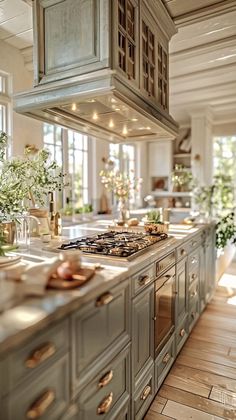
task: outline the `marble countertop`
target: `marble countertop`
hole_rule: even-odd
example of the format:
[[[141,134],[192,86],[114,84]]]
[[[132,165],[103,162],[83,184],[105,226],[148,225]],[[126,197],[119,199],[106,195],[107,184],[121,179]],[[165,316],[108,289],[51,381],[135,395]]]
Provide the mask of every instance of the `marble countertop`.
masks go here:
[[[170,225],[170,239],[151,246],[141,255],[131,261],[116,260],[115,258],[110,259],[106,259],[99,256],[95,257],[83,256],[82,263],[88,265],[98,262],[102,264],[102,269],[96,271],[91,280],[79,288],[68,291],[58,291],[46,290],[44,296],[38,297],[24,297],[20,298],[21,292],[21,283],[15,285],[19,289],[18,298],[12,307],[1,313],[0,318],[0,353],[3,353],[15,347],[35,333],[55,321],[62,318],[69,313],[77,309],[84,304],[92,299],[97,297],[115,285],[131,276],[138,271],[170,252],[184,241],[188,240],[195,234],[203,228],[203,226],[192,227],[183,225]],[[107,230],[109,221],[99,221],[82,225],[67,227],[63,229],[63,239],[73,238],[82,236],[95,234]],[[25,258],[29,257],[35,259],[49,259],[55,257],[56,254],[47,250],[43,249],[43,245],[39,239],[32,241],[30,249],[24,253]]]

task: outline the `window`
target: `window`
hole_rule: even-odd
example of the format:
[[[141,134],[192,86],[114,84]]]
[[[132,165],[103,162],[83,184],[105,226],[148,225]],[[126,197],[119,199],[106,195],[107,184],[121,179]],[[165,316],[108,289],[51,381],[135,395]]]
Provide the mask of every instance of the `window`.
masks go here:
[[[68,133],[68,142],[69,164],[69,172],[72,186],[70,199],[74,202],[76,207],[80,207],[88,203],[89,199],[88,188],[88,137],[79,133],[69,130]]]
[[[213,162],[214,170],[214,175],[217,175],[219,173],[223,173],[226,175],[231,176],[235,181],[236,177],[236,169],[235,165],[236,159],[236,136],[223,136],[221,137],[215,137],[213,141],[213,152],[214,158]]]
[[[9,95],[9,76],[0,72],[0,131],[1,131],[5,132],[8,136],[8,140],[10,137],[10,122],[9,122],[11,107],[11,99]],[[7,154],[9,155],[11,151],[10,150],[11,145],[9,141]]]
[[[135,145],[127,144],[113,144],[113,143],[109,145],[109,157],[114,163],[114,169],[122,172],[128,174],[131,179],[135,178],[136,176],[136,169],[135,165],[136,155],[136,149]],[[132,192],[130,198],[130,203],[131,205],[135,203],[135,199],[137,198],[135,192]],[[112,200],[114,204],[114,197]]]
[[[77,207],[81,207],[85,204],[89,204],[88,179],[88,137],[76,132],[58,126],[45,123],[44,126],[44,145],[50,152],[52,160],[55,160],[62,169],[62,172],[66,174],[69,181],[70,187],[57,194],[57,206],[60,208],[64,207],[67,199]]]

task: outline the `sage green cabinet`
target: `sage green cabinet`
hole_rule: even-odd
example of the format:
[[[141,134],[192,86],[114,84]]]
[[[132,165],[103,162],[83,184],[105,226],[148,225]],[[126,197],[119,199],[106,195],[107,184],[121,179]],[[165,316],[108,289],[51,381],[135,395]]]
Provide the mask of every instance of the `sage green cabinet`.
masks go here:
[[[154,353],[154,284],[152,284],[133,300],[132,308],[132,374],[134,382],[134,389],[136,389],[141,376],[147,366],[153,363]]]
[[[138,386],[132,398],[132,419],[138,420],[142,420],[153,399],[155,395],[154,374],[154,364],[152,364],[152,365],[146,372]]]
[[[130,398],[130,346],[127,346],[109,363],[96,375],[94,376],[92,381],[80,392],[76,402],[79,408],[78,416],[75,418],[78,420],[93,420],[101,418],[101,416],[106,419],[116,418],[113,413],[117,413],[123,405],[126,405]]]
[[[186,316],[188,308],[188,284],[187,279],[188,281],[187,274],[187,258],[184,258],[181,262],[177,264],[176,271],[176,286],[177,290],[176,305],[176,324],[179,325],[185,316]]]
[[[96,373],[102,363],[127,344],[130,339],[130,289],[128,281],[125,281],[99,296],[94,300],[87,304],[80,310],[73,314],[72,319],[72,369],[73,393],[76,392],[76,388],[89,381]]]

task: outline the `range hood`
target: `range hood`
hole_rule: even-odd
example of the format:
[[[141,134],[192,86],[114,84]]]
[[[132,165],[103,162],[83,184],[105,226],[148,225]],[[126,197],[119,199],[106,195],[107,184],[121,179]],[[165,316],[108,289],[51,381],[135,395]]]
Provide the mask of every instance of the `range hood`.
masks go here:
[[[166,102],[164,107],[157,103],[154,97],[160,83],[158,75],[158,66],[151,68],[150,59],[147,63],[148,73],[147,78],[149,84],[153,83],[152,92],[142,89],[141,82],[144,78],[141,74],[141,58],[139,48],[142,44],[139,40],[140,18],[142,11],[142,7],[146,7],[145,14],[149,11],[158,13],[157,4],[163,16],[163,22],[167,22],[170,29],[165,34],[168,40],[173,33],[173,23],[161,3],[150,0],[135,1],[127,0],[59,0],[35,0],[33,5],[34,9],[34,37],[35,41],[34,52],[35,86],[31,91],[19,94],[14,97],[14,107],[15,111],[40,120],[57,124],[100,138],[113,142],[132,141],[148,139],[175,139],[178,128],[176,123],[168,113],[167,98],[168,81],[167,64],[167,57],[162,71],[167,73],[163,79],[163,89],[165,88]],[[115,40],[114,31],[118,34],[122,33],[129,52],[125,62],[120,62],[120,45],[116,46],[111,50]],[[126,33],[124,28],[130,28],[129,20],[132,16],[138,27],[133,31],[134,47],[133,62],[130,57],[130,44],[132,40],[132,35]],[[125,23],[120,22],[115,12],[122,6],[127,13]],[[86,28],[90,28],[92,35],[88,35],[88,39],[84,38],[79,25],[83,25],[86,18]],[[159,43],[154,47],[157,55],[160,47]],[[149,74],[152,70],[156,72],[154,77]],[[114,59],[119,56],[118,64]],[[82,53],[83,44],[87,44]],[[117,10],[112,10],[116,4]],[[160,65],[156,56],[155,61]],[[167,43],[165,51],[169,48]]]

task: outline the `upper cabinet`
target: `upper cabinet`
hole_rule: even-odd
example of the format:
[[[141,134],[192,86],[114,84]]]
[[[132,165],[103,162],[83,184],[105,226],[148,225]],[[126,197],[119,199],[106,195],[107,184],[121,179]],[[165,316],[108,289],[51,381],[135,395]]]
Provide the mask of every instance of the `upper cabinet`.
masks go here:
[[[33,0],[34,16],[34,55],[35,89],[28,94],[16,96],[16,111],[71,127],[98,136],[112,141],[153,139],[154,138],[173,139],[176,135],[178,126],[168,113],[169,94],[168,89],[168,45],[171,37],[177,31],[161,0]]]

